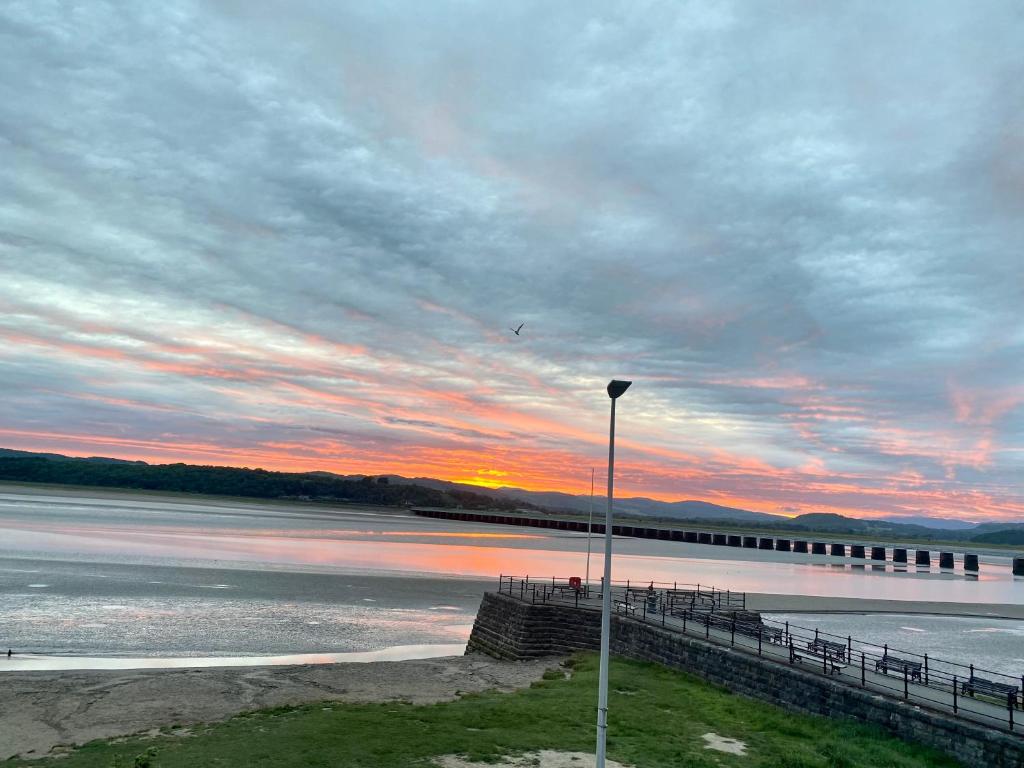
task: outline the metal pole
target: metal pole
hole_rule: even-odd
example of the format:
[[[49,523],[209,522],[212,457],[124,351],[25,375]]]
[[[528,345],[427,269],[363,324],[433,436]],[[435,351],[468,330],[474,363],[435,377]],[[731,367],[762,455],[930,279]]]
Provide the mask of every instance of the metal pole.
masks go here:
[[[606,739],[607,733],[608,687],[610,631],[611,589],[603,589],[602,600],[602,620],[599,675],[599,692],[596,755],[595,768],[605,768]],[[611,582],[613,481],[615,420],[616,399],[612,397],[611,402],[607,488],[607,503],[605,525],[605,542],[604,583],[610,587]]]
[[[591,490],[588,523],[588,527],[587,550],[585,588],[589,597],[589,576],[590,568],[591,546],[593,511],[594,485],[595,469],[592,467],[592,473]]]

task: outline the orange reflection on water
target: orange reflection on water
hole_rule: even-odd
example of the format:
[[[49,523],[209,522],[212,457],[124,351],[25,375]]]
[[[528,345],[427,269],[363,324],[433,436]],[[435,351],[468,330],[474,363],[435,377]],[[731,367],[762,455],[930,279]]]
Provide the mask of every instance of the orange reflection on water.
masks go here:
[[[548,538],[542,535],[499,533],[439,531],[432,532],[419,531],[345,531],[346,534],[357,536],[399,536],[426,537],[460,538],[475,539],[541,539]]]

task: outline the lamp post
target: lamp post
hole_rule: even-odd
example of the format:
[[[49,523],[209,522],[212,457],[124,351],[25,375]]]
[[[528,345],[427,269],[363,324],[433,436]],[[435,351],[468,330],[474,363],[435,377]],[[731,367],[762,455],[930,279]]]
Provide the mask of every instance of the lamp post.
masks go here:
[[[591,549],[592,526],[593,514],[594,482],[595,474],[595,469],[592,468],[591,490],[588,523],[588,528],[586,570],[584,586],[585,592],[585,596],[589,597],[589,580]]]
[[[604,572],[602,587],[602,610],[599,685],[599,696],[597,720],[596,768],[605,768],[605,760],[607,729],[609,651],[610,639],[611,585],[612,524],[614,456],[615,418],[616,400],[628,389],[632,382],[628,381],[612,380],[607,387],[607,392],[611,400],[608,473],[607,505],[605,523],[605,549]]]

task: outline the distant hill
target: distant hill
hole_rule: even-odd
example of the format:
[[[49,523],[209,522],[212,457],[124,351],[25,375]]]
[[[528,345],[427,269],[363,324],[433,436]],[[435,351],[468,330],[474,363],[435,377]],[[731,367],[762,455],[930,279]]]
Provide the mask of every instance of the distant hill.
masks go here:
[[[783,526],[790,529],[836,533],[846,533],[867,536],[874,534],[891,537],[935,538],[953,536],[960,537],[960,532],[934,528],[921,525],[891,522],[881,519],[871,519],[851,518],[832,513],[808,513],[791,519]]]
[[[323,471],[285,473],[260,470],[178,464],[158,465],[101,457],[78,458],[0,448],[0,481],[43,482],[272,498],[341,501],[373,504],[454,507],[511,511],[519,508],[537,512],[586,514],[591,506],[590,494],[576,495],[505,487],[494,489],[424,477],[408,478],[398,475],[345,475]],[[666,502],[642,497],[616,498],[616,513],[666,521],[684,520],[736,528],[789,530],[804,533],[817,532],[863,538],[874,536],[902,539],[971,541],[994,544],[1019,544],[1024,536],[1024,524],[990,522],[976,525],[962,521],[922,516],[881,519],[852,518],[832,513],[810,513],[791,518],[692,500]],[[606,497],[595,495],[593,502],[595,517],[604,513]]]
[[[0,448],[0,458],[44,458],[52,460],[71,461],[80,461],[102,463],[131,464],[147,464],[143,461],[136,461],[104,457],[71,457],[60,454],[31,452],[12,449]]]
[[[1011,528],[998,530],[973,536],[971,540],[978,543],[989,544],[1020,545],[1024,545],[1024,525]]]
[[[904,524],[917,525],[933,529],[952,530],[969,530],[977,527],[978,523],[956,519],[948,518],[935,518],[922,515],[914,516],[890,517],[878,518],[885,522],[900,524]]]
[[[786,517],[722,506],[702,501],[689,501],[667,502],[641,497],[615,497],[615,514],[670,519],[689,519],[747,521],[784,521]],[[494,489],[421,477],[407,478],[397,475],[386,475],[391,483],[409,483],[442,490],[455,489],[467,490],[496,498],[521,501],[557,512],[588,513],[591,505],[590,495],[576,495],[552,491],[532,491],[511,487],[503,487]],[[606,504],[606,496],[596,494],[593,499],[594,515],[602,514]]]
[[[180,464],[153,465],[145,463],[71,458],[65,455],[0,455],[0,481],[45,483],[236,496],[267,499],[291,499],[313,501],[348,502],[394,506],[424,506],[511,511],[523,504],[456,489],[444,491],[413,485],[398,485],[372,477],[351,480],[319,474],[274,472],[258,469]]]

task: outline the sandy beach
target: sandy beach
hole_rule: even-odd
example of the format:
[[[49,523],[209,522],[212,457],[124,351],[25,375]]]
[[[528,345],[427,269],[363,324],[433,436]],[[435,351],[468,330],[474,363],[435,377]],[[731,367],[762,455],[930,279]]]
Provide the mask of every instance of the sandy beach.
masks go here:
[[[452,700],[462,693],[494,689],[506,691],[527,687],[557,662],[551,659],[526,662],[501,662],[486,656],[474,654],[425,660],[276,667],[9,673],[2,677],[5,695],[0,698],[0,760],[15,756],[42,757],[60,745],[79,745],[95,739],[121,736],[164,727],[222,720],[247,710],[320,701],[372,702],[401,701],[420,704]]]

